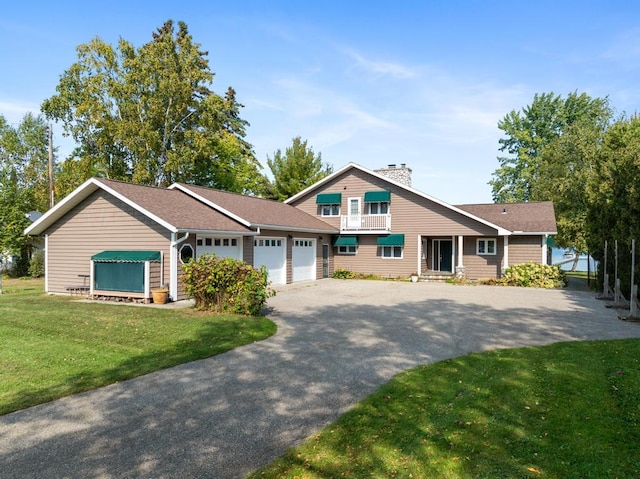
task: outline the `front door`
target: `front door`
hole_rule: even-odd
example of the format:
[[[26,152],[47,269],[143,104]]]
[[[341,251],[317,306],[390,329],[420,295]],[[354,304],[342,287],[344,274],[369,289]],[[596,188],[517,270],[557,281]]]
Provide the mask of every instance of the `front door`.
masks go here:
[[[434,269],[435,271],[452,272],[452,267],[453,261],[452,257],[453,251],[453,244],[452,240],[433,240],[433,255]]]

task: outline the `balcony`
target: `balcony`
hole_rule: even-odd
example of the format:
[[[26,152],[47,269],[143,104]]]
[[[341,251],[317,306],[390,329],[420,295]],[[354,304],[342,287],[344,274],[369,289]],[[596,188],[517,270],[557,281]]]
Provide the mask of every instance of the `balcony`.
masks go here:
[[[342,215],[340,228],[342,232],[348,231],[351,232],[364,232],[368,231],[375,232],[387,232],[391,231],[391,214],[382,215]]]

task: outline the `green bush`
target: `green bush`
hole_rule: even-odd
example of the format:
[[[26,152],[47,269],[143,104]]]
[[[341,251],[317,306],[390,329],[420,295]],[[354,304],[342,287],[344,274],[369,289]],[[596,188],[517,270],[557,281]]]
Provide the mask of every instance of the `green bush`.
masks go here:
[[[506,269],[504,276],[498,280],[498,284],[513,286],[547,288],[564,287],[567,283],[566,273],[557,266],[552,266],[530,262],[528,263],[514,265]]]
[[[348,270],[342,269],[336,269],[332,275],[332,278],[339,279],[354,279],[356,278],[356,274]]]
[[[268,297],[275,295],[274,291],[268,289],[267,269],[263,266],[258,269],[254,268],[246,263],[232,258],[221,258],[214,255],[205,255],[182,266],[184,272],[182,280],[186,293],[195,300],[197,309],[252,315],[260,315]]]
[[[31,277],[35,278],[39,278],[44,276],[45,272],[44,257],[44,251],[38,249],[32,256],[29,266],[29,273]]]

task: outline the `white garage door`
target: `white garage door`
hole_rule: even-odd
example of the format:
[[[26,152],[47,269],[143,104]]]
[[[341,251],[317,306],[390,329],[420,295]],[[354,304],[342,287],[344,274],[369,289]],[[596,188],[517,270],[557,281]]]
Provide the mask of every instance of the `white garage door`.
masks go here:
[[[205,254],[215,254],[216,256],[224,258],[229,257],[242,260],[242,251],[241,247],[242,241],[242,237],[202,237],[198,236],[196,244],[196,257],[199,257]]]
[[[292,251],[292,265],[293,281],[316,280],[316,253],[315,240],[306,238],[296,238],[293,240]]]
[[[286,238],[257,237],[254,241],[254,267],[258,267],[263,265],[267,267],[269,280],[274,284],[286,284]]]

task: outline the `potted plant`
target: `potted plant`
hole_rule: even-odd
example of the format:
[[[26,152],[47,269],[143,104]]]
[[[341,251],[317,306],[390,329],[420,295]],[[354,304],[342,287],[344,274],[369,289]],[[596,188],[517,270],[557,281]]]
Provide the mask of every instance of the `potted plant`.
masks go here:
[[[151,292],[153,303],[158,304],[166,304],[168,301],[168,287],[164,284],[159,287],[153,288],[152,287]]]
[[[410,278],[411,276],[411,281],[415,283],[416,282],[417,282],[419,278],[418,274],[414,272],[415,273],[411,273]]]

